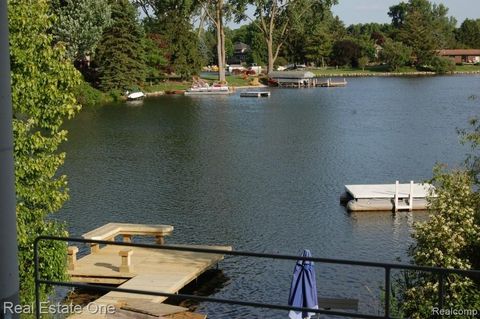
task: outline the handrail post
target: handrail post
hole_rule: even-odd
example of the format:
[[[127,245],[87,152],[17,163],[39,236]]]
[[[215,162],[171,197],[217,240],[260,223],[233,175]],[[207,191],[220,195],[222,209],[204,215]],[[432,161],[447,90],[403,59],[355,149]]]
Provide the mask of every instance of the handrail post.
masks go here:
[[[395,184],[394,207],[394,211],[397,212],[398,208],[398,197],[399,189],[398,191],[399,185],[399,181],[397,180]]]
[[[409,202],[409,211],[412,211],[413,209],[413,191],[414,187],[413,189],[414,182],[412,181],[410,181],[410,185]]]
[[[439,275],[439,309],[443,309],[444,305],[445,283],[444,281],[445,277],[445,276],[443,272],[440,272]]]
[[[39,281],[40,279],[39,264],[38,245],[40,240],[37,237],[34,242],[34,271],[35,293],[35,318],[37,319],[41,319],[40,306],[40,285]]]
[[[390,309],[391,289],[391,268],[387,266],[386,268],[385,266],[385,318],[388,319],[390,318]]]
[[[0,265],[0,317],[6,316],[10,318],[18,318],[19,314],[7,312],[6,305],[11,304],[15,306],[19,305],[19,281],[18,258],[17,236],[16,225],[16,204],[14,170],[12,116],[13,111],[11,93],[9,37],[7,7],[7,1],[0,1],[0,251],[2,258]]]

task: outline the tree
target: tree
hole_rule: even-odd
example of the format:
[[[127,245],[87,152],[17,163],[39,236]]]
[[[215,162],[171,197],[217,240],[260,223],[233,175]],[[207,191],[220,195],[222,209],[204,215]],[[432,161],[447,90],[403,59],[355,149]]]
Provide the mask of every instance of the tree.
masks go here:
[[[345,66],[349,65],[354,67],[358,65],[358,59],[360,56],[360,47],[354,42],[350,40],[341,40],[334,43],[332,50],[332,59],[335,65],[341,66]]]
[[[462,23],[460,27],[456,32],[456,38],[459,43],[467,47],[472,48],[480,48],[480,19],[475,20],[469,19],[465,19]]]
[[[84,61],[95,52],[96,46],[102,37],[103,31],[111,22],[111,10],[107,0],[53,0],[51,6],[57,18],[53,26],[53,32],[55,41],[61,42],[65,43],[68,57],[73,61]]]
[[[267,49],[268,62],[267,71],[269,72],[273,71],[274,63],[286,41],[286,35],[291,28],[309,12],[322,12],[338,2],[334,0],[243,0],[232,0],[237,22],[248,19],[256,26],[263,36]],[[254,6],[254,17],[251,17],[246,14],[248,5]]]
[[[462,269],[472,269],[474,254],[480,246],[480,224],[478,218],[479,193],[474,190],[473,179],[468,171],[460,170],[449,172],[444,170],[440,167],[435,167],[433,181],[436,186],[436,198],[429,198],[431,212],[429,221],[422,223],[416,224],[413,236],[416,241],[415,245],[410,249],[415,264],[425,266]],[[438,276],[422,273],[417,273],[410,276],[410,284],[406,290],[402,307],[407,316],[413,318],[428,318],[432,312],[432,307],[438,306]],[[445,308],[466,309],[476,309],[480,303],[480,289],[479,284],[471,279],[456,275],[445,276]]]
[[[219,76],[219,82],[226,83],[225,70],[226,59],[225,42],[224,12],[226,10],[225,7],[224,0],[199,0],[202,7],[204,13],[208,18],[211,24],[216,30],[217,61]]]
[[[52,27],[52,17],[48,12],[50,3],[46,0],[29,1],[25,0],[8,0],[10,41],[12,89],[15,169],[15,181],[17,200],[17,224],[18,236],[21,304],[31,304],[35,301],[34,292],[33,243],[35,238],[40,235],[67,236],[64,225],[47,216],[59,210],[68,198],[68,193],[66,176],[57,173],[65,158],[65,153],[59,151],[60,144],[66,140],[67,132],[61,127],[65,117],[72,117],[79,109],[72,91],[80,82],[80,76],[66,56],[64,47],[59,42],[55,45],[50,31]],[[41,277],[47,280],[66,280],[66,244],[62,242],[50,242],[40,246],[39,256]],[[41,294],[43,298],[52,291],[52,287],[41,285]]]
[[[306,52],[305,57],[308,61],[313,62],[324,67],[329,61],[331,55],[334,42],[339,39],[343,39],[346,35],[346,30],[344,24],[337,16],[333,16],[330,10],[325,12],[324,12],[321,22],[313,19],[314,23],[310,24],[305,28],[308,30],[304,39],[303,38],[303,43]]]
[[[411,0],[407,3],[402,2],[398,5],[391,7],[389,14],[392,18],[392,25],[397,28],[393,34],[394,40],[399,41],[412,48],[418,66],[428,65],[436,50],[454,46],[455,44],[454,32],[456,23],[455,19],[447,16],[448,12],[448,8],[441,4],[439,5],[433,4],[427,0]]]
[[[106,28],[97,49],[95,61],[99,68],[99,74],[100,88],[105,91],[114,90],[127,90],[134,86],[140,85],[144,82],[146,69],[142,42],[144,36],[143,31],[137,20],[137,13],[135,9],[128,0],[118,0],[111,3],[112,16],[112,24]]]
[[[396,42],[392,40],[387,40],[384,44],[383,48],[380,54],[380,57],[383,62],[387,63],[391,71],[397,71],[401,67],[406,65],[410,60],[412,52],[410,48],[405,46],[400,42]]]
[[[428,221],[415,224],[413,238],[417,241],[409,250],[415,264],[425,266],[461,269],[477,269],[480,265],[480,198],[478,174],[478,148],[480,140],[480,128],[478,118],[473,118],[470,123],[471,130],[459,130],[463,143],[470,144],[472,153],[467,157],[466,166],[449,172],[444,166],[435,166],[433,181],[436,187],[435,191],[436,197],[429,197],[430,216]],[[439,280],[438,276],[419,272],[407,274],[400,282],[403,287],[401,295],[400,311],[410,318],[427,318],[431,316],[433,307],[438,305]],[[480,285],[479,280],[458,275],[449,275],[444,278],[445,301],[444,299],[444,309],[477,309],[480,304]]]
[[[199,28],[197,34],[192,27],[192,19],[198,12],[198,3],[190,0],[136,0],[135,2],[140,4],[146,16],[144,23],[147,32],[161,35],[167,44],[167,55],[169,62],[169,69],[185,79],[198,72],[203,64],[208,62],[204,60],[206,43],[202,37],[202,32],[203,28]]]

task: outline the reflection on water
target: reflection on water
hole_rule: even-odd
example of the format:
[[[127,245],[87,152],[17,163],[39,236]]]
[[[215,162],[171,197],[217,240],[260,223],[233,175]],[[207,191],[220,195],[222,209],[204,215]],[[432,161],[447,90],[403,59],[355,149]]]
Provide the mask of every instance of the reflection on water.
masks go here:
[[[399,258],[406,263],[412,222],[427,218],[423,213],[347,213],[338,201],[345,184],[388,183],[413,180],[420,181],[430,178],[435,162],[460,163],[465,151],[459,144],[455,128],[465,126],[469,117],[478,113],[479,105],[467,99],[479,89],[480,77],[385,78],[350,79],[348,87],[339,89],[273,89],[269,99],[248,99],[237,96],[164,96],[145,100],[139,106],[113,105],[94,110],[86,110],[66,126],[71,131],[66,145],[67,159],[64,170],[70,179],[71,198],[58,217],[68,222],[72,235],[78,235],[108,222],[171,224],[176,228],[168,242],[233,245],[235,249],[274,253],[298,254],[307,247],[317,257],[393,262]],[[288,297],[289,283],[294,264],[290,262],[248,258],[229,257],[220,265],[231,281],[214,296],[264,302],[285,303]],[[361,312],[374,313],[380,311],[378,304],[383,275],[376,269],[356,269],[331,265],[316,265],[320,296],[359,298]],[[209,318],[276,318],[286,313],[202,303],[199,308],[209,313]]]

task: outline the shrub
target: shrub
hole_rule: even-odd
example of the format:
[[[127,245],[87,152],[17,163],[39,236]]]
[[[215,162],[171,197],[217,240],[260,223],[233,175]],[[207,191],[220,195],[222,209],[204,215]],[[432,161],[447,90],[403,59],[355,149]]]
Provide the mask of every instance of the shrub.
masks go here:
[[[386,63],[389,67],[389,71],[396,71],[401,67],[406,65],[410,60],[411,55],[412,51],[410,48],[399,42],[396,42],[391,40],[387,40],[384,44],[383,49],[380,54],[381,60]]]
[[[454,70],[455,72],[455,62],[450,59],[442,57],[436,56],[434,58],[433,56],[431,63],[431,67],[432,71],[437,73],[440,74],[453,73]]]
[[[365,66],[367,65],[369,61],[368,57],[364,56],[363,56],[358,59],[358,64],[359,68],[362,68],[360,69],[365,70]]]

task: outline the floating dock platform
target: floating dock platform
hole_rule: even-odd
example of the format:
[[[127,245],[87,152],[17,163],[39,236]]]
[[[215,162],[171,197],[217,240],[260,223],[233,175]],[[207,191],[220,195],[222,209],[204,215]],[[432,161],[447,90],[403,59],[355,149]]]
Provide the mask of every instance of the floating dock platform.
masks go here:
[[[433,185],[426,183],[415,183],[412,181],[408,184],[400,184],[398,181],[394,184],[360,185],[345,185],[345,193],[341,196],[340,201],[346,206],[349,211],[395,211],[406,210],[410,211],[417,210],[428,210],[427,196],[435,196],[435,189]]]
[[[70,278],[74,282],[115,285],[120,288],[171,293],[175,293],[197,278],[207,270],[217,265],[225,257],[221,255],[180,251],[109,245],[100,248],[98,244],[91,244],[91,253],[77,260],[76,255],[78,248],[74,246],[68,248],[69,272]],[[69,317],[73,319],[137,318],[184,318],[199,319],[206,318],[206,315],[191,312],[186,308],[164,304],[166,297],[131,294],[116,292],[109,292],[93,302],[98,309],[115,306],[115,314],[101,313],[91,313],[92,305],[83,308],[83,312]],[[173,231],[173,227],[168,225],[145,225],[110,223],[83,235],[84,239],[111,240],[118,236],[122,236],[124,242],[130,242],[133,236],[150,236],[155,237],[159,245],[164,245],[164,237],[168,235]],[[198,246],[182,245],[182,247],[189,247],[231,250],[232,246]]]
[[[271,93],[272,92],[266,91],[245,91],[247,92],[242,92],[240,93],[240,97],[258,97],[256,98],[263,97],[270,97]]]
[[[329,79],[325,82],[323,82],[319,83],[319,86],[324,87],[345,87],[347,84],[347,82],[345,78],[343,81],[332,81],[332,79]]]

